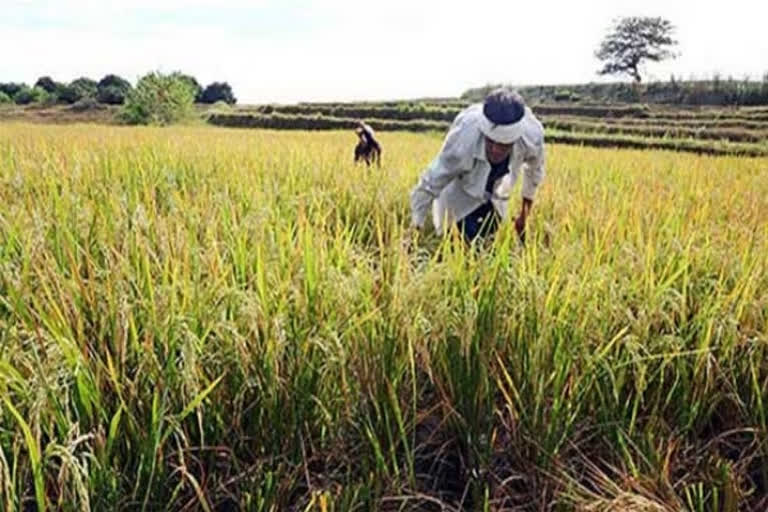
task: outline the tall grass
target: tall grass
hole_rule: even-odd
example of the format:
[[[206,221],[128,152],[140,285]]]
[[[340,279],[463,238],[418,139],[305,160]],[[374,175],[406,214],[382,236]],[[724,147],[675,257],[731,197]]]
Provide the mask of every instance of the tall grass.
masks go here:
[[[767,407],[768,397],[768,160],[716,158],[657,152],[617,151],[551,146],[547,180],[537,199],[526,249],[519,249],[508,225],[485,252],[466,248],[454,237],[421,236],[415,246],[403,243],[409,219],[407,193],[442,141],[436,136],[384,133],[385,163],[380,171],[351,165],[355,134],[246,131],[205,128],[3,127],[0,136],[0,497],[3,509],[120,510],[144,509],[355,510],[405,509],[760,510],[768,505]]]

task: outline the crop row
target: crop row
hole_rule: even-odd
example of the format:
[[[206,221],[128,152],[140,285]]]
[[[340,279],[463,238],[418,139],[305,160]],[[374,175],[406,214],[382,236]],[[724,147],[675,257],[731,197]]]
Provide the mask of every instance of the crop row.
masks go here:
[[[591,146],[648,149],[666,149],[716,155],[736,154],[747,156],[763,156],[768,154],[768,146],[761,144],[741,144],[708,140],[694,140],[690,138],[663,138],[658,134],[653,134],[647,130],[642,138],[639,134],[617,133],[604,133],[584,127],[577,129],[575,124],[568,126],[563,123],[547,127],[547,140],[551,142]],[[215,113],[208,118],[209,123],[219,126],[284,130],[341,130],[354,129],[358,120],[350,118],[272,114],[239,114]],[[445,131],[450,123],[433,121],[398,121],[383,119],[369,119],[369,124],[377,131],[409,131],[414,132]]]

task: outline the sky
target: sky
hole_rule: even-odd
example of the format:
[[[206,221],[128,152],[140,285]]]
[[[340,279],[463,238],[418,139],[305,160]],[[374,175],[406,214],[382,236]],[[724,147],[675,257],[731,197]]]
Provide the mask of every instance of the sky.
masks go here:
[[[230,83],[240,103],[291,103],[301,101],[350,101],[459,96],[465,89],[491,83],[522,85],[559,84],[612,81],[596,74],[600,64],[593,54],[614,20],[623,16],[659,16],[669,19],[676,27],[678,59],[646,66],[646,78],[668,80],[672,72],[677,78],[709,78],[714,76],[761,79],[768,70],[768,37],[765,33],[768,5],[765,0],[732,0],[725,2],[658,0],[527,1],[501,0],[448,1],[444,0],[325,0],[319,1],[273,0],[0,0],[0,82],[17,81],[32,83],[46,74],[63,83],[84,75],[97,80],[111,72],[134,82],[147,71],[180,71],[193,75],[204,85],[217,80]]]

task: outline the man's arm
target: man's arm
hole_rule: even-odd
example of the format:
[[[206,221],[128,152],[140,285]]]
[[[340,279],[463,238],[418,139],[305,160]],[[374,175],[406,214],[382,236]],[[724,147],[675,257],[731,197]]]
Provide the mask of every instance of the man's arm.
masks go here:
[[[474,131],[466,129],[467,114],[469,110],[465,109],[456,116],[447,134],[439,153],[421,176],[419,182],[411,192],[412,227],[422,228],[433,201],[449,183],[461,173],[468,164],[464,160],[471,151],[475,135]]]
[[[466,166],[464,159],[471,149],[473,140],[473,132],[464,129],[463,121],[465,117],[465,112],[461,112],[455,119],[446,137],[439,153],[433,160],[421,176],[419,182],[411,192],[412,226],[422,229],[432,203],[451,181],[459,175]]]
[[[437,198],[444,187],[460,173],[459,159],[443,151],[433,160],[429,166],[421,176],[418,184],[414,188],[411,193],[412,226],[422,229],[433,200]]]
[[[515,222],[515,226],[518,233],[522,238],[524,235],[525,226],[533,205],[533,201],[538,187],[543,181],[545,177],[545,154],[543,141],[533,155],[525,160],[525,169],[523,178],[521,211]]]
[[[515,223],[515,227],[518,235],[523,243],[525,240],[525,226],[529,215],[533,205],[533,200],[525,197],[523,197],[520,215],[516,218]]]

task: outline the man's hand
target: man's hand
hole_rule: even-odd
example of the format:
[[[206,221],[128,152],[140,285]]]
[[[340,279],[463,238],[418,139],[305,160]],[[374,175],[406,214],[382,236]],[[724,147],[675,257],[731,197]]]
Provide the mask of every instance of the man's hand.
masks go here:
[[[533,203],[532,199],[524,198],[523,199],[520,213],[515,222],[515,226],[518,236],[521,245],[525,246],[525,230],[526,222],[527,218],[530,213]]]
[[[525,245],[525,234],[526,216],[522,215],[518,216],[515,222],[515,228],[521,245]]]

